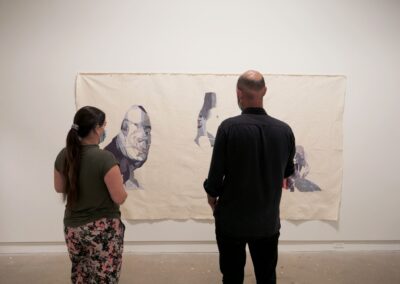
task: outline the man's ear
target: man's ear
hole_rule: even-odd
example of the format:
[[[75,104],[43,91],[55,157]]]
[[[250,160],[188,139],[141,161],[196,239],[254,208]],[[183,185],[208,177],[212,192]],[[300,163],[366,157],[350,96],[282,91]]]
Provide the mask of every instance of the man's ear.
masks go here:
[[[241,102],[243,99],[244,94],[243,93],[238,87],[237,89],[237,93],[236,91],[237,95],[237,98],[238,102]]]
[[[237,87],[236,91],[238,99],[239,100],[241,100],[243,96],[243,92],[238,88]]]
[[[238,88],[237,89],[237,102],[240,109],[242,109],[243,106],[242,105],[243,97],[244,95],[242,91]]]
[[[263,91],[263,95],[264,97],[266,93],[268,89],[267,90],[267,86],[265,86]]]

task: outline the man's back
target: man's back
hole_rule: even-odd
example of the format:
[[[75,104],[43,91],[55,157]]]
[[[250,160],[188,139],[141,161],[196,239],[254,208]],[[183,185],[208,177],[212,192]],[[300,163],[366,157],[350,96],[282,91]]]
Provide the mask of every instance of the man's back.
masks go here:
[[[291,129],[287,124],[267,115],[263,107],[263,98],[268,90],[261,72],[253,70],[248,70],[239,77],[237,82],[236,91],[238,106],[242,111],[242,115],[225,120],[220,126],[217,133],[208,177],[204,183],[204,187],[207,192],[207,200],[214,212],[216,228],[216,239],[220,256],[219,260],[223,283],[243,283],[244,277],[244,268],[246,261],[246,246],[248,245],[254,268],[257,283],[276,284],[276,268],[278,257],[278,245],[280,233],[279,207],[282,191],[283,180],[294,173],[293,159],[295,152],[295,140]]]
[[[263,108],[246,108],[241,115],[225,120],[221,125],[218,131],[208,179],[205,185],[207,192],[212,196],[219,196],[218,203],[214,212],[217,233],[233,237],[258,238],[269,236],[277,233],[280,229],[279,210],[283,179],[293,173],[293,157],[295,149],[294,135],[287,124],[267,115]]]

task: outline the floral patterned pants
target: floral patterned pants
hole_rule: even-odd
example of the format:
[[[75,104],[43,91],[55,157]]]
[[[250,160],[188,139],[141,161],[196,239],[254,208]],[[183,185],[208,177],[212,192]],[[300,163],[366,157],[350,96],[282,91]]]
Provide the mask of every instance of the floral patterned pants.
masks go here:
[[[79,227],[64,227],[65,238],[70,258],[72,263],[71,276],[72,283],[80,283],[84,284],[91,283],[118,283],[122,262],[123,243],[125,227],[120,219],[103,218]]]

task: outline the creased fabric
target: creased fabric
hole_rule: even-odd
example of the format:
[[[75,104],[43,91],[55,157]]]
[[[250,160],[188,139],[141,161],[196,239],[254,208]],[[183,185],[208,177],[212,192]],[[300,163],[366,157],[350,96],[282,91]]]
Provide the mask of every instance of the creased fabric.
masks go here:
[[[207,203],[202,184],[208,173],[214,139],[218,126],[224,119],[242,113],[237,105],[236,92],[236,82],[239,75],[205,74],[93,74],[83,73],[78,75],[76,87],[76,108],[88,105],[96,106],[105,111],[107,123],[107,138],[100,146],[114,152],[123,170],[124,180],[129,195],[122,209],[123,218],[135,220],[168,219],[212,219],[212,213]],[[342,125],[346,80],[345,76],[277,75],[266,74],[265,79],[268,89],[264,102],[264,107],[269,114],[289,124],[292,128],[296,138],[295,173],[288,181],[289,190],[283,190],[281,206],[281,219],[314,219],[337,220],[341,196],[342,174]]]

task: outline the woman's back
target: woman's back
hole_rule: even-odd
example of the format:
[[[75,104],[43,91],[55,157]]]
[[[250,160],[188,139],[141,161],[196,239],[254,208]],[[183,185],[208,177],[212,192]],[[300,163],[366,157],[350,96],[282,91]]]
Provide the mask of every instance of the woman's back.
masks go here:
[[[104,177],[109,170],[118,163],[112,153],[99,149],[99,145],[81,145],[81,158],[79,166],[78,183],[79,192],[77,201],[72,205],[67,204],[64,217],[64,225],[74,227],[82,225],[104,217],[111,218],[120,218],[120,212],[119,207],[111,198],[106,185],[104,181]],[[55,168],[62,173],[63,170],[66,152],[65,147],[56,158]]]

